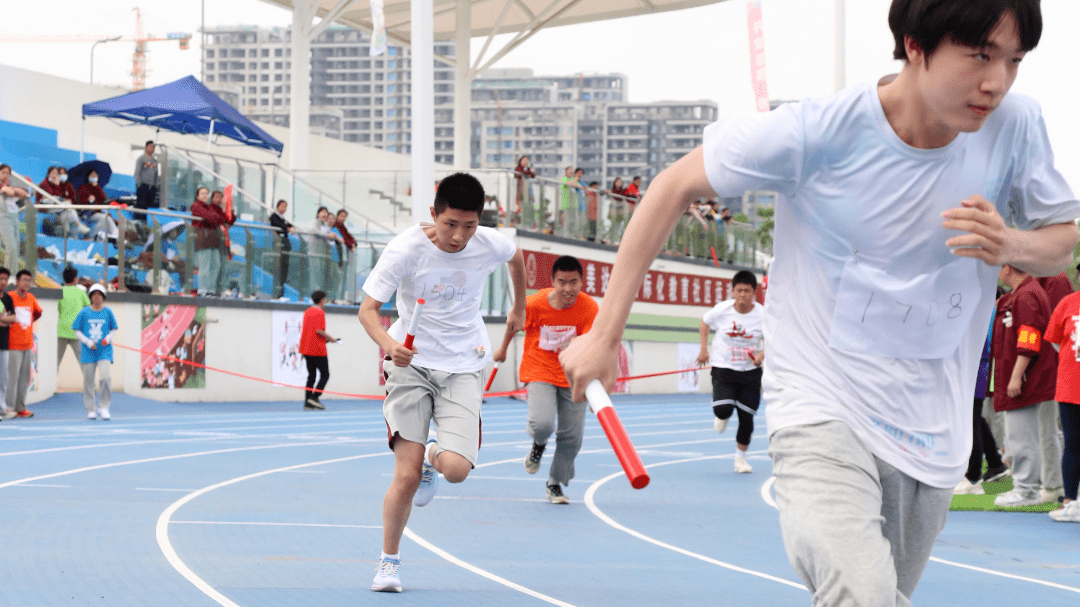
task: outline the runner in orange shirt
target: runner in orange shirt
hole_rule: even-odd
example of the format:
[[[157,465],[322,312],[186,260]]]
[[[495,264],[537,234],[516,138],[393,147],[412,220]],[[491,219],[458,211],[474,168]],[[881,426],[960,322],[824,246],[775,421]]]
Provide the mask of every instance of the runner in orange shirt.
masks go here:
[[[582,445],[585,421],[586,401],[573,403],[568,383],[558,360],[558,355],[576,336],[589,332],[599,307],[589,295],[580,293],[583,275],[581,263],[575,257],[563,256],[555,260],[552,269],[552,288],[544,289],[529,297],[526,302],[525,340],[519,375],[521,381],[527,384],[528,396],[527,432],[533,440],[533,446],[525,461],[526,472],[537,473],[549,436],[556,431],[556,446],[547,483],[547,499],[554,504],[566,504],[570,501],[562,492],[562,485],[567,485],[574,475],[574,461]],[[496,362],[505,361],[507,348],[514,334],[509,332],[494,356]]]

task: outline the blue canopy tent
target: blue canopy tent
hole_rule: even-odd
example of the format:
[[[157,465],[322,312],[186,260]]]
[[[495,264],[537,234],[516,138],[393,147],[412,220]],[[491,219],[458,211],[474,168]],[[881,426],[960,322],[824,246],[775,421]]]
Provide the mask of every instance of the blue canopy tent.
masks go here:
[[[284,145],[265,132],[207,88],[192,75],[171,83],[92,103],[84,104],[82,108],[83,120],[88,116],[102,116],[187,134],[207,134],[208,140],[215,135],[228,137],[244,144],[281,153]]]

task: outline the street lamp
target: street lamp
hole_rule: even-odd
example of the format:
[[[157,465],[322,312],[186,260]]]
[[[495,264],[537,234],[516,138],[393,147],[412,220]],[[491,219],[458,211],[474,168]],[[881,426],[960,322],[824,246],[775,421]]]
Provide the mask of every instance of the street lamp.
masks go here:
[[[94,66],[93,57],[95,48],[98,44],[107,42],[116,41],[122,37],[118,35],[113,37],[106,38],[95,42],[92,46],[90,56],[90,84],[94,83],[93,82],[93,72]]]

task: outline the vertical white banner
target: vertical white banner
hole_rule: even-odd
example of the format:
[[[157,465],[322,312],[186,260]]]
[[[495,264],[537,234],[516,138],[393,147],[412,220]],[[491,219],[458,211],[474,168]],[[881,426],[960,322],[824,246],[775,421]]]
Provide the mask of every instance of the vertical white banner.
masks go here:
[[[370,0],[372,32],[369,54],[371,56],[381,55],[387,51],[387,37],[385,25],[384,3],[383,0]]]
[[[689,369],[693,368],[694,370],[677,374],[677,388],[678,392],[697,392],[700,386],[699,382],[700,372],[696,369],[697,365],[697,358],[700,351],[700,345],[696,343],[678,343],[678,369]]]
[[[764,45],[763,20],[760,0],[750,0],[747,5],[751,78],[755,97],[755,104],[758,112],[769,112],[769,101],[767,85],[766,59]]]
[[[306,363],[299,351],[300,333],[303,316],[303,312],[277,311],[272,311],[271,377],[276,388],[285,385],[304,385],[307,379]]]

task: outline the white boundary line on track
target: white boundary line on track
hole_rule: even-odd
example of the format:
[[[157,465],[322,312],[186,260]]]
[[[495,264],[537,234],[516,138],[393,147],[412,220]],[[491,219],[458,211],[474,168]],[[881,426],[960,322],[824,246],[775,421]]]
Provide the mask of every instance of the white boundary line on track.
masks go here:
[[[339,524],[296,523],[269,522],[253,521],[188,521],[172,520],[170,524],[214,525],[260,526],[306,527],[325,528],[377,529],[382,529],[382,525],[361,525]]]
[[[1080,593],[1080,588],[1013,574],[1005,573],[985,568],[956,562],[932,556],[928,560],[938,563],[1005,578],[1028,582],[1071,592]],[[774,509],[778,509],[777,505],[770,492],[776,480],[775,476],[771,476],[761,487],[761,495],[764,501]]]
[[[216,489],[243,481],[279,472],[292,471],[309,467],[380,456],[391,455],[390,451],[380,452],[301,464],[263,471],[227,480],[195,491],[183,497],[172,504],[159,516],[156,527],[156,537],[159,547],[170,565],[200,591],[223,607],[241,607],[215,589],[192,571],[175,552],[168,537],[168,528],[172,515],[181,507],[196,498]],[[492,581],[527,595],[561,607],[577,607],[515,583],[464,561],[430,543],[406,527],[404,531],[404,536],[451,563]],[[477,468],[521,461],[520,457],[478,465]],[[201,523],[201,521],[191,522],[184,523]]]
[[[772,581],[802,590],[808,590],[801,584],[761,572],[741,567],[715,559],[660,541],[629,528],[617,522],[599,509],[595,502],[595,493],[604,484],[613,479],[625,476],[624,472],[620,470],[592,484],[585,493],[584,500],[590,511],[601,520],[610,526],[649,543],[720,567]],[[716,459],[722,459],[732,456],[720,455],[713,455],[649,464],[646,468],[652,468],[669,465]],[[764,453],[759,451],[755,453]]]

